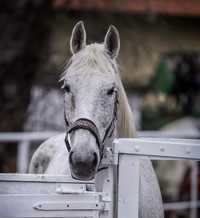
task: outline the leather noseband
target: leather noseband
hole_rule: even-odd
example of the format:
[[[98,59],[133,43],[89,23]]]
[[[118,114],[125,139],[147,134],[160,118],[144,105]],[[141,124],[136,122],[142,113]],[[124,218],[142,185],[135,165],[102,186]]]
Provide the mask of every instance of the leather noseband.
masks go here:
[[[71,146],[68,140],[68,137],[70,133],[79,129],[84,129],[89,131],[95,138],[97,142],[98,147],[101,151],[101,143],[102,145],[101,141],[100,136],[98,129],[94,123],[90,120],[85,118],[81,118],[75,121],[75,122],[71,124],[67,130],[66,136],[65,140],[66,146],[69,152],[70,152],[71,148]]]

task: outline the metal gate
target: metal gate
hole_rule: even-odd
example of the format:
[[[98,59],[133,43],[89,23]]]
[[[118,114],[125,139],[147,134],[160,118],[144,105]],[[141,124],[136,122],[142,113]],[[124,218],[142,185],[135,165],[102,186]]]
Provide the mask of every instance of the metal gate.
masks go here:
[[[93,180],[92,182],[77,181],[65,176],[18,174],[0,174],[0,215],[2,218],[49,217],[75,217],[126,218],[138,218],[139,200],[139,159],[146,157],[153,159],[179,159],[200,160],[200,140],[175,139],[139,138],[133,139],[118,139],[114,141],[112,148],[108,148],[107,154],[104,160],[104,164],[108,166],[108,175],[103,182],[103,187],[102,192],[91,191],[87,191],[87,187],[91,186],[95,189]],[[195,196],[191,203],[194,209],[196,201]],[[127,171],[133,173],[129,173],[127,181]],[[196,209],[193,212],[195,218]]]

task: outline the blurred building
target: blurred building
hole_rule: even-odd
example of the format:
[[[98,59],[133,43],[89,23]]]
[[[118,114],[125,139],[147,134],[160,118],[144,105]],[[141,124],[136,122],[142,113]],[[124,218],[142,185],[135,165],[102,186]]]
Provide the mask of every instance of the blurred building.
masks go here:
[[[162,57],[172,53],[181,52],[187,53],[199,51],[200,45],[200,33],[199,26],[200,4],[197,0],[184,1],[180,0],[171,0],[167,1],[157,0],[142,1],[122,0],[113,1],[97,0],[89,0],[85,1],[77,0],[70,1],[66,0],[39,1],[35,0],[20,0],[16,2],[3,0],[0,4],[1,11],[0,18],[0,27],[1,31],[0,42],[1,53],[0,68],[1,83],[0,100],[2,106],[0,110],[0,116],[2,120],[0,126],[0,131],[18,131],[24,129],[24,123],[27,118],[27,109],[36,86],[45,89],[44,93],[53,88],[59,89],[58,79],[61,72],[66,61],[70,56],[69,47],[69,39],[73,25],[79,20],[84,20],[88,36],[88,43],[95,41],[102,42],[109,24],[113,24],[117,26],[120,32],[121,40],[121,50],[119,60],[123,80],[128,88],[132,90],[142,89],[142,91],[149,87],[150,82],[154,75]],[[6,121],[10,118],[10,122]]]

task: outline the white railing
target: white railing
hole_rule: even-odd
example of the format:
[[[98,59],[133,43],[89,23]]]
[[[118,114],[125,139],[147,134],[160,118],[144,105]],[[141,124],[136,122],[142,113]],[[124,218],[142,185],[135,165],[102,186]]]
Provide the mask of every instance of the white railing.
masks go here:
[[[197,178],[198,166],[196,160],[200,161],[200,140],[175,139],[142,138],[135,138],[133,139],[119,139],[115,140],[113,149],[115,160],[119,167],[117,168],[119,169],[118,174],[116,178],[119,178],[118,185],[122,184],[118,194],[121,197],[118,200],[118,217],[123,217],[124,210],[126,213],[126,217],[138,217],[139,190],[139,179],[138,180],[135,178],[139,178],[139,168],[138,159],[142,158],[147,157],[151,159],[162,160],[176,160],[181,159],[194,160],[192,170],[192,180],[191,201],[187,202],[165,203],[163,208],[166,210],[185,209],[190,208],[190,218],[197,218],[197,209],[200,203],[197,198],[198,189],[197,182]],[[128,181],[134,182],[134,185],[127,185],[127,172],[133,172],[128,174]],[[128,193],[134,193],[134,198],[128,197]],[[124,203],[125,201],[127,205],[127,208],[125,208]],[[126,169],[128,165],[129,169]]]
[[[104,201],[100,192],[90,192],[86,190],[86,185],[94,185],[94,181],[80,181],[72,179],[71,176],[63,175],[25,174],[10,174],[6,173],[4,174],[0,174],[0,217],[3,218],[58,218],[62,217],[67,218],[88,217],[93,218],[104,218],[99,216],[99,212],[105,211],[104,206],[106,207],[106,211],[112,211],[110,201]],[[111,216],[107,217],[106,218],[112,218]]]
[[[18,144],[17,149],[17,172],[20,173],[26,173],[28,168],[30,153],[30,149],[31,143],[38,143],[38,145],[45,140],[51,137],[60,133],[61,132],[6,132],[4,133],[0,133],[0,143],[16,143]]]
[[[29,162],[30,150],[31,143],[35,142],[40,143],[48,138],[57,134],[59,134],[59,132],[26,132],[21,133],[0,133],[0,143],[5,143],[14,142],[18,143],[17,167],[17,169],[18,173],[23,173],[27,172],[28,162]],[[191,208],[191,212],[190,217],[192,218],[196,218],[197,216],[197,209],[195,208],[199,207],[200,203],[197,199],[197,180],[198,168],[196,162],[193,162],[192,166],[191,181],[192,186],[191,191],[191,202],[183,202],[169,203],[165,203],[164,206],[165,210],[186,209]],[[139,137],[155,137],[153,140],[155,144],[155,138],[160,137],[167,137],[188,138],[199,138],[199,134],[189,134],[191,135],[184,134],[184,135],[180,132],[171,133],[167,133],[156,131],[150,131],[146,132],[139,132]],[[189,150],[187,154],[189,156],[190,152]],[[167,140],[167,143],[169,143],[169,140]],[[178,138],[177,141],[179,141]]]
[[[0,143],[18,143],[17,152],[17,172],[20,173],[26,173],[28,168],[29,159],[30,153],[30,149],[31,143],[35,142],[39,144],[40,143],[45,140],[51,137],[60,133],[60,132],[53,131],[55,132],[50,131],[52,132],[10,132],[0,133]],[[141,137],[151,137],[160,138],[162,137],[167,138],[165,137],[174,138],[189,138],[191,139],[200,138],[200,134],[193,133],[187,134],[187,131],[184,132],[180,131],[171,132],[157,131],[140,131],[142,132],[138,132],[138,136]]]

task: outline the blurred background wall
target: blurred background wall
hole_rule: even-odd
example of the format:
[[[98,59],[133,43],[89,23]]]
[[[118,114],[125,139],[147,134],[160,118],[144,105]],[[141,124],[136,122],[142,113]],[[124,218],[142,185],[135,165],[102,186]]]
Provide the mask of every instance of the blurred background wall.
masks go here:
[[[1,54],[0,63],[1,88],[0,97],[1,106],[0,113],[1,120],[0,125],[0,131],[20,131],[24,129],[24,124],[28,118],[27,109],[33,99],[46,90],[46,94],[54,88],[59,92],[59,85],[58,80],[63,67],[70,55],[69,48],[69,39],[73,25],[79,20],[83,20],[86,26],[88,37],[88,43],[96,41],[102,42],[109,24],[113,24],[117,26],[120,32],[121,40],[121,50],[119,60],[119,64],[121,68],[123,81],[130,94],[135,93],[140,94],[147,94],[156,88],[159,93],[169,94],[173,93],[174,86],[176,78],[166,78],[169,77],[178,77],[171,74],[175,74],[178,66],[180,71],[188,71],[181,74],[187,74],[199,81],[199,77],[195,71],[199,71],[199,57],[200,37],[199,22],[200,6],[198,1],[190,1],[190,3],[178,0],[162,1],[105,1],[101,0],[91,1],[76,1],[54,0],[50,1],[38,0],[20,0],[15,2],[7,1],[1,1],[0,6],[0,27],[1,31],[0,40],[0,50]],[[159,75],[161,71],[164,76],[165,81],[160,81]],[[152,96],[146,96],[152,100],[149,101],[156,101]],[[167,71],[170,76],[166,75],[163,71]],[[163,83],[167,88],[162,89]],[[166,99],[161,97],[161,101]],[[35,90],[36,86],[38,91]]]

